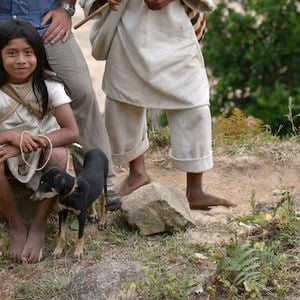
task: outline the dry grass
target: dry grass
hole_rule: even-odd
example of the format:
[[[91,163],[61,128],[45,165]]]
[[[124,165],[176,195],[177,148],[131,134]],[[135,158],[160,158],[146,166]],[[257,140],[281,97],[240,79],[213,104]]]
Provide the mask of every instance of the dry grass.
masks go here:
[[[7,251],[9,241],[6,223],[0,221],[0,242],[3,254],[0,263],[1,299],[50,299],[59,294],[65,284],[78,272],[104,259],[138,261],[148,268],[148,284],[136,283],[140,291],[144,295],[143,299],[200,299],[209,295],[202,292],[207,275],[215,271],[215,263],[211,253],[216,252],[217,248],[223,246],[192,242],[186,233],[180,233],[172,235],[159,235],[147,237],[140,236],[138,232],[129,228],[122,212],[110,213],[110,225],[107,231],[99,232],[95,225],[87,225],[85,235],[86,239],[85,256],[81,262],[74,261],[72,255],[77,232],[70,229],[67,234],[68,243],[63,257],[57,260],[52,259],[51,254],[55,246],[55,239],[58,227],[56,217],[50,217],[45,250],[45,259],[36,265],[23,265],[11,263]],[[282,141],[264,132],[260,132],[249,136],[231,139],[227,136],[220,139],[215,135],[214,149],[215,155],[233,155],[252,154],[260,156],[267,156],[284,166],[293,165],[294,158],[299,154],[300,146],[296,138],[286,141]],[[158,133],[152,140],[151,151],[146,158],[161,168],[171,169],[171,165],[167,157],[168,148],[165,143],[169,138],[167,130],[162,133],[162,142],[158,142],[160,138]],[[207,229],[198,223],[197,231],[202,232],[220,232],[220,227],[210,224]],[[235,228],[222,226],[222,230],[228,231],[231,235]],[[207,257],[204,261],[198,257]]]

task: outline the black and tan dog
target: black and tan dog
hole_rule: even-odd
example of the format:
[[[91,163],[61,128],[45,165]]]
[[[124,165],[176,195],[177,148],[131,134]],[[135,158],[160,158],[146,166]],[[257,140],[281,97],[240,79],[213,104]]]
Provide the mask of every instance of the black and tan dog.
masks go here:
[[[97,213],[95,207],[95,201],[101,196],[101,207],[99,215],[99,219],[98,228],[101,229],[105,228],[107,221],[107,211],[106,204],[107,186],[108,160],[104,153],[99,149],[94,149],[87,152],[82,170],[78,176],[74,177],[57,167],[51,167],[43,173],[38,189],[33,198],[34,201],[40,201],[47,198],[51,198],[58,194],[59,208],[59,235],[56,247],[53,253],[53,257],[57,258],[61,256],[65,243],[66,223],[68,212],[71,211],[76,215],[79,223],[78,239],[75,246],[74,257],[78,259],[82,258],[84,245],[84,229],[86,221],[87,210],[90,209],[89,215],[97,220]]]

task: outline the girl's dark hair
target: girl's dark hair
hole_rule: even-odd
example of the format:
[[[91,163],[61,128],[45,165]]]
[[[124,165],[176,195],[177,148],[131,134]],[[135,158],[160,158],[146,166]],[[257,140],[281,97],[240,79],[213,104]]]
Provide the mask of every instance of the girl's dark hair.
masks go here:
[[[39,104],[42,109],[42,114],[45,115],[48,109],[48,93],[46,85],[44,80],[50,80],[57,81],[63,83],[62,80],[58,79],[49,64],[43,42],[37,31],[29,22],[15,19],[11,19],[11,20],[0,23],[0,53],[8,44],[12,39],[24,38],[28,44],[32,47],[35,55],[37,59],[37,65],[32,75],[32,85],[35,96]],[[8,81],[7,74],[3,66],[2,58],[0,56],[0,88]],[[48,70],[52,71],[53,75],[49,74],[49,72],[44,72]]]

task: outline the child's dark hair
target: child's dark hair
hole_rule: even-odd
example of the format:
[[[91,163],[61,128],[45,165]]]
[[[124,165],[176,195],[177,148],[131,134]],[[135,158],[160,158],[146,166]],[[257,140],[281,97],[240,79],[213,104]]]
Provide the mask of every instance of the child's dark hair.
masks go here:
[[[42,38],[39,35],[37,31],[29,22],[16,19],[11,19],[11,20],[0,23],[0,52],[6,47],[11,40],[14,39],[24,38],[26,41],[32,48],[37,59],[37,65],[32,75],[32,85],[34,93],[39,104],[42,109],[42,114],[45,115],[48,109],[48,93],[47,88],[45,83],[45,79],[57,81],[63,83],[61,80],[45,71],[53,71],[48,61]],[[2,59],[0,56],[0,89],[7,81],[7,74],[3,66]]]

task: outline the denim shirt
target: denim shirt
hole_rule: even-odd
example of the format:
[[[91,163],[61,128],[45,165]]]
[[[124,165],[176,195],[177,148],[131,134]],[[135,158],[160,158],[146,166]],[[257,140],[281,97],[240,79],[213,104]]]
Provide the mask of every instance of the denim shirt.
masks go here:
[[[45,26],[41,26],[40,24],[43,17],[49,10],[52,10],[60,6],[60,0],[0,0],[0,22],[13,18],[19,18],[23,20],[29,21],[38,31],[41,36],[45,33],[51,22],[48,22]]]

